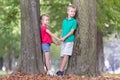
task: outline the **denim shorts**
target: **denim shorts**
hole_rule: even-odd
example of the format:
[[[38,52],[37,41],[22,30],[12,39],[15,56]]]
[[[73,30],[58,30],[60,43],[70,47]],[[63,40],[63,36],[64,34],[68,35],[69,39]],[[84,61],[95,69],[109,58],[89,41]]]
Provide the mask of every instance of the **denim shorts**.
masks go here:
[[[42,49],[43,53],[48,52],[50,52],[50,44],[48,43],[44,44],[42,44]]]

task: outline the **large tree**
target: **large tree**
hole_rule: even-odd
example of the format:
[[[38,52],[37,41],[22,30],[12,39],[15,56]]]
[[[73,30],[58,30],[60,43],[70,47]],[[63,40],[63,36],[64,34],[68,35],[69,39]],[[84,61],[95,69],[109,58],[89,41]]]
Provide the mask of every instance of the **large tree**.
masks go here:
[[[68,67],[66,73],[76,74],[80,75],[81,73],[81,75],[92,76],[96,76],[100,74],[99,71],[98,66],[97,49],[97,35],[96,18],[96,0],[74,0],[73,2],[75,6],[76,4],[77,9],[77,13],[76,17],[78,22],[78,26],[76,32],[75,44],[74,45],[73,54],[70,58],[68,65]]]
[[[17,68],[17,72],[22,72],[30,74],[34,74],[43,72],[44,71],[42,58],[41,49],[40,43],[39,28],[39,20],[40,14],[39,16],[40,11],[39,9],[40,5],[39,4],[39,0],[20,0],[21,8],[21,52],[18,63]]]

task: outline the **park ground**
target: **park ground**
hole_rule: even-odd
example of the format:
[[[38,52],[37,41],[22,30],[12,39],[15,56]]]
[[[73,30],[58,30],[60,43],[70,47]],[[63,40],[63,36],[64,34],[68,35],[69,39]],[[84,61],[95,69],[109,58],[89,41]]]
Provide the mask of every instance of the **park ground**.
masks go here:
[[[0,76],[1,74],[0,79],[1,80],[120,80],[120,75],[119,74],[117,75],[109,74],[105,74],[103,78],[102,76],[96,77],[92,77],[90,78],[82,76],[72,75],[57,76],[51,76],[44,74],[46,73],[42,74],[28,75],[23,73],[11,74],[6,75],[6,72],[4,72],[0,71]]]

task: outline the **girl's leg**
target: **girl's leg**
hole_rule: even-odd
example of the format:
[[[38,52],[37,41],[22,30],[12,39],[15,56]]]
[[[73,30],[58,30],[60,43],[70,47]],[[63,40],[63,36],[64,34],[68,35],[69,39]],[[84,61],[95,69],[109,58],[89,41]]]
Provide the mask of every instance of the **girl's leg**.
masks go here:
[[[46,61],[45,62],[47,70],[47,74],[49,75],[53,75],[55,74],[51,71],[50,62],[50,52],[45,52],[45,59]]]
[[[50,52],[45,52],[45,62],[47,70],[47,71],[51,69],[50,64]]]

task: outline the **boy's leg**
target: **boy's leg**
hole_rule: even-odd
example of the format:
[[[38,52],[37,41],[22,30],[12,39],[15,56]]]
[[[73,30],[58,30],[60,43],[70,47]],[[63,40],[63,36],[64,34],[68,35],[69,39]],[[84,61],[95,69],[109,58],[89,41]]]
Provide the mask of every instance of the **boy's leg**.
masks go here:
[[[64,75],[64,70],[68,60],[69,56],[73,55],[72,54],[73,42],[64,42],[62,43],[61,52],[61,56],[60,54],[61,58],[60,64],[59,71],[58,70],[56,74],[59,76],[60,75]]]
[[[64,69],[67,63],[69,56],[67,55],[63,55],[65,56],[61,57],[60,68],[59,69],[60,71],[64,71]]]
[[[65,75],[64,74],[64,69],[67,63],[68,59],[69,56],[67,55],[63,55],[65,56],[61,57],[61,59],[59,71],[58,70],[56,74],[59,76]]]
[[[45,62],[47,69],[47,71],[51,69],[50,66],[50,52],[45,52]]]

